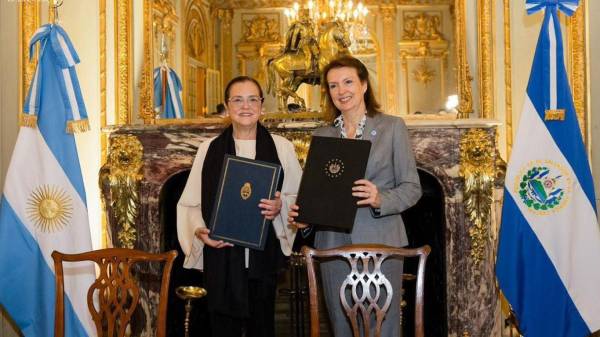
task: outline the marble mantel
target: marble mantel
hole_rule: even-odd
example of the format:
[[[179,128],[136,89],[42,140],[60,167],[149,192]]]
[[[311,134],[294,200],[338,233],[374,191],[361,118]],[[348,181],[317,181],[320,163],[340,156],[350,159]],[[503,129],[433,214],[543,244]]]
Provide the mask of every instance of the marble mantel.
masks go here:
[[[456,337],[475,336],[500,336],[500,311],[494,273],[496,238],[496,217],[493,211],[497,184],[502,178],[502,162],[497,156],[495,142],[498,122],[487,120],[408,120],[407,125],[419,169],[435,177],[442,187],[443,193],[445,221],[446,292],[448,336]],[[163,226],[160,211],[161,188],[172,176],[190,169],[197,147],[203,141],[219,133],[223,125],[213,124],[179,125],[129,126],[108,130],[110,147],[107,163],[101,168],[100,181],[106,208],[110,235],[114,246],[135,248],[153,252],[163,251]],[[273,131],[293,140],[300,154],[305,151],[310,132],[317,125],[309,123],[281,123],[267,126]],[[144,298],[148,301],[145,323],[152,322],[156,295],[156,285],[149,284]],[[140,336],[152,335],[150,325],[146,324],[140,330]],[[145,271],[152,274],[157,272],[150,269]]]

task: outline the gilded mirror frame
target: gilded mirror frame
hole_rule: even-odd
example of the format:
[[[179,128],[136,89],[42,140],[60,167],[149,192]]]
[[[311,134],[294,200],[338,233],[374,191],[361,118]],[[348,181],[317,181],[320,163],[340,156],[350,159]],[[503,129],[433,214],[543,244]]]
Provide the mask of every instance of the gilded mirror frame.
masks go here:
[[[457,63],[456,69],[457,89],[459,97],[458,115],[440,115],[436,114],[419,116],[411,115],[402,116],[409,119],[438,119],[445,120],[459,118],[469,118],[473,110],[472,84],[473,79],[470,73],[467,57],[466,26],[466,12],[465,5],[467,0],[432,0],[434,4],[450,2],[454,6],[455,16],[455,38],[457,42],[455,50]],[[153,0],[143,0],[144,12],[143,11],[144,36],[143,41],[144,51],[141,80],[139,86],[140,103],[139,108],[139,118],[146,124],[176,124],[199,123],[222,123],[224,118],[211,118],[155,119],[156,114],[153,108],[153,81],[152,74],[154,62],[152,53],[147,51],[153,51],[152,12]],[[224,11],[229,11],[233,8],[240,7],[240,1],[227,0],[213,3],[215,14]],[[264,8],[264,2],[257,0],[244,1],[243,9],[255,9]],[[124,73],[131,74],[130,66],[122,64],[117,69],[117,78],[121,81],[128,77]],[[484,26],[491,26],[492,15],[490,11],[485,10],[478,13],[484,16],[478,19]],[[366,0],[366,4],[370,6],[395,6],[407,3],[402,0],[396,0],[389,4],[381,5],[375,0]],[[124,39],[117,39],[117,50],[123,50],[132,43]],[[486,59],[479,58],[479,69],[493,69],[492,60],[486,65]],[[295,113],[294,118],[314,118],[323,114],[304,113],[299,115]],[[269,114],[268,119],[286,118],[287,114]],[[485,95],[481,92],[482,97],[493,97],[493,85],[491,91],[485,90]],[[117,84],[117,91],[128,87],[125,83]],[[117,26],[126,24],[117,16]],[[132,94],[130,90],[127,99],[131,99]],[[491,2],[491,0],[478,0],[484,2]],[[478,36],[483,34],[480,29]],[[211,15],[211,20],[216,16]],[[230,55],[232,60],[235,55]],[[183,24],[184,18],[180,18]],[[489,55],[490,51],[483,55]],[[184,75],[186,71],[184,63]],[[127,27],[128,31],[132,27]],[[493,82],[493,77],[489,81]]]
[[[476,7],[477,19],[477,40],[469,43],[478,43],[475,70],[478,78],[474,83],[467,59],[466,8],[467,0],[453,0],[455,15],[455,31],[456,47],[454,51],[457,63],[456,68],[457,90],[459,98],[458,114],[456,118],[469,118],[474,111],[473,84],[478,86],[479,118],[496,118],[494,99],[497,93],[494,69],[495,60],[494,39],[495,2],[491,0],[477,0]],[[182,123],[219,122],[223,119],[211,119],[155,120],[152,105],[152,56],[144,53],[144,73],[140,93],[140,105],[139,116],[146,124],[163,123]],[[128,38],[118,38],[116,42],[119,58],[117,69],[116,97],[125,89],[129,94],[122,94],[124,100],[131,100],[131,89],[127,83],[130,77],[131,71],[125,61],[128,57],[120,57],[124,53],[128,54],[133,51],[127,49],[130,44],[129,38],[130,34],[120,34],[122,30],[130,31],[129,22],[122,13],[117,13],[116,22],[118,36]],[[243,4],[243,9],[258,9],[264,7],[264,0],[224,0],[222,1],[212,1],[213,11],[212,19],[224,13],[231,15],[231,8],[238,8]],[[151,28],[151,10],[152,0],[144,0],[144,50],[152,50]],[[131,122],[130,102],[118,102],[118,115],[116,119],[120,122],[126,120]],[[512,123],[509,119],[511,110],[510,77],[505,74],[506,82],[506,94],[507,126],[512,134]],[[571,46],[575,61],[586,59],[578,56],[586,52],[572,34],[569,38],[574,42]],[[582,111],[585,105],[581,93],[585,90],[577,90],[576,104],[580,121],[585,118]],[[393,0],[383,5],[375,0],[365,0],[366,4],[373,7],[406,4],[407,0]],[[282,0],[274,0],[270,6],[286,7],[294,1]],[[584,76],[577,76],[574,88],[579,89],[586,86]],[[453,117],[442,115],[416,117],[417,118],[446,119],[454,119]],[[583,19],[575,19],[572,30],[581,30]],[[232,64],[221,70],[224,78],[230,76]],[[576,75],[582,74],[580,62],[574,62]],[[510,21],[505,18],[504,27],[505,34],[510,31]],[[510,73],[510,58],[505,58],[505,72]],[[431,0],[433,4],[448,3],[448,0]],[[504,48],[505,55],[510,52],[510,41]],[[504,0],[505,14],[510,11],[506,0]],[[231,16],[224,21],[224,25],[231,25]],[[402,115],[407,118],[416,118],[413,115]],[[230,55],[232,60],[236,55]]]
[[[224,118],[207,118],[157,119],[153,106],[153,82],[152,73],[154,64],[153,55],[146,51],[153,50],[152,12],[153,0],[143,0],[143,45],[145,50],[143,59],[141,80],[139,84],[140,102],[138,116],[146,124],[177,124],[200,123],[224,123]],[[131,105],[131,100],[134,93],[130,83],[132,68],[130,60],[132,54],[130,37],[131,33],[130,21],[131,9],[130,1],[117,2],[114,4],[122,8],[116,12],[116,33],[118,37],[126,36],[130,38],[118,38],[116,42],[117,57],[116,76],[117,109],[118,113],[117,119],[122,125],[124,120],[132,121]],[[456,69],[457,87],[459,98],[458,115],[454,117],[443,115],[432,115],[424,118],[442,119],[469,118],[473,111],[472,80],[467,59],[466,22],[466,13],[465,4],[467,0],[454,0],[455,19],[456,53],[457,65]],[[255,9],[264,7],[263,2],[256,0],[251,0],[246,2],[244,9]],[[220,6],[215,8],[216,12],[220,10],[230,10],[235,6],[234,1],[220,1]],[[479,13],[487,17],[479,19],[486,25],[491,25],[492,18],[490,11],[483,11]],[[296,118],[313,118],[322,114],[305,113],[293,115]],[[286,114],[269,114],[268,118],[285,118]],[[385,6],[406,4],[401,0],[397,0]],[[376,1],[368,0],[367,5],[379,5]],[[491,91],[486,93],[485,97],[493,97],[493,86]],[[405,115],[402,117],[415,118],[411,115]],[[478,36],[484,34],[480,29]],[[434,0],[434,4],[442,0]],[[487,69],[493,68],[491,63]],[[184,77],[186,71],[184,62]],[[489,80],[493,82],[493,77]]]

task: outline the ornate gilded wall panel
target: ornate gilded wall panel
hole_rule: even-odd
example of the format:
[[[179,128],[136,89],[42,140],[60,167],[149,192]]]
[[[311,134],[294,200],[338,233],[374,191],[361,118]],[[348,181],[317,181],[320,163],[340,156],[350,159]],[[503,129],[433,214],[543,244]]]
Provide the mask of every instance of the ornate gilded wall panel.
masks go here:
[[[418,10],[420,11],[406,11],[402,12],[403,25],[402,30],[402,40],[398,43],[400,59],[402,68],[405,95],[404,98],[407,114],[412,114],[417,111],[427,114],[437,114],[440,108],[446,100],[448,83],[448,73],[449,41],[444,35],[442,25],[444,18],[443,11]],[[415,102],[410,98],[417,98]]]
[[[241,38],[236,44],[236,56],[239,61],[239,68],[240,74],[252,76],[259,81],[263,87],[267,88],[267,64],[268,60],[278,56],[281,51],[282,45],[280,33],[280,14],[276,12],[261,12],[259,13],[243,13],[241,16]]]
[[[279,33],[280,27],[279,13],[262,13],[255,15],[246,13],[242,13],[242,37],[240,42],[278,42],[281,38]]]
[[[220,76],[220,72],[214,69],[214,39],[213,35],[215,30],[212,26],[213,22],[218,16],[218,11],[212,15],[208,15],[208,10],[204,4],[199,0],[189,1],[185,12],[184,25],[183,82],[183,92],[186,103],[185,107],[186,111],[186,118],[202,118],[206,117],[208,112],[214,112],[217,104],[213,98],[220,97],[221,84],[216,85],[211,85],[213,82],[211,76],[216,73]]]
[[[458,108],[458,118],[469,118],[473,110],[471,82],[473,79],[470,73],[467,57],[466,42],[467,37],[466,32],[465,1],[467,0],[455,0],[455,6],[456,24],[455,26],[456,32],[455,36],[457,48],[456,47],[458,72],[458,85],[460,101]]]
[[[296,0],[222,0],[210,0],[210,3],[214,6],[222,8],[238,8],[249,9],[269,7],[290,7],[295,2],[299,2]],[[379,5],[383,2],[388,4],[405,5],[411,5],[452,4],[455,0],[388,0],[384,1],[378,0],[363,0],[361,1],[367,5]]]
[[[19,108],[18,112],[19,118],[19,125],[21,122],[24,98],[27,93],[37,65],[37,57],[35,54],[31,61],[29,59],[29,40],[40,25],[40,10],[41,2],[34,0],[19,1],[19,35],[18,39],[19,47],[19,78],[20,82],[19,89]]]
[[[383,67],[386,71],[385,87],[386,97],[385,107],[388,114],[396,115],[399,113],[397,105],[397,96],[395,93],[397,92],[396,67],[396,53],[395,49],[396,45],[395,31],[396,21],[396,5],[385,4],[379,6],[379,12],[383,19],[383,58],[384,62]]]
[[[99,61],[100,97],[100,127],[103,128],[107,126],[107,91],[106,80],[107,76],[106,43],[107,39],[106,38],[106,0],[99,0],[99,50],[100,54]],[[102,236],[102,247],[108,247],[107,241],[108,235],[106,216],[105,212],[105,208],[102,208],[101,226]],[[102,132],[100,133],[101,157],[101,162],[104,163],[107,157],[107,134]]]
[[[478,0],[478,14],[477,18],[478,24],[478,46],[479,82],[479,88],[481,109],[480,116],[483,118],[495,118],[495,113],[494,109],[495,103],[494,96],[494,69],[495,63],[494,40],[495,36],[494,29],[494,12],[495,2],[491,0]]]
[[[170,47],[175,45],[175,41],[177,33],[179,18],[177,14],[173,3],[168,0],[153,0],[152,5],[152,28],[153,44],[158,47],[153,50],[153,60],[161,62],[165,60],[171,65],[175,64],[175,53],[170,51]]]
[[[587,113],[588,107],[586,96],[587,96],[587,74],[586,63],[587,59],[586,42],[587,38],[585,24],[586,10],[586,0],[581,0],[578,8],[574,15],[567,21],[567,37],[570,51],[569,55],[571,72],[570,73],[570,82],[572,86],[574,105],[584,141],[588,147],[587,124],[588,117]]]
[[[116,123],[120,125],[131,123],[131,117],[132,97],[133,93],[131,84],[132,72],[131,23],[130,18],[132,14],[132,1],[114,0],[116,28],[115,26],[115,56],[116,60],[115,81],[115,88],[116,110],[117,114]]]
[[[218,9],[218,16],[220,20],[221,26],[221,39],[220,43],[222,52],[221,59],[222,85],[224,88],[226,84],[232,77],[233,51],[232,47],[233,43],[232,32],[232,25],[233,11],[230,9]]]
[[[142,74],[140,84],[140,106],[139,117],[143,120],[145,124],[152,124],[155,120],[155,115],[153,99],[153,70],[154,66],[153,61],[154,42],[153,37],[153,26],[152,24],[153,8],[151,0],[144,0],[143,9],[143,43],[145,52],[143,54],[143,58]]]
[[[510,26],[511,22],[510,18],[511,14],[510,7],[510,0],[504,0],[504,44],[504,65],[505,87],[505,113],[506,133],[507,157],[509,157],[513,141],[513,125],[512,118],[513,120],[512,109],[512,72],[511,39],[511,33]]]

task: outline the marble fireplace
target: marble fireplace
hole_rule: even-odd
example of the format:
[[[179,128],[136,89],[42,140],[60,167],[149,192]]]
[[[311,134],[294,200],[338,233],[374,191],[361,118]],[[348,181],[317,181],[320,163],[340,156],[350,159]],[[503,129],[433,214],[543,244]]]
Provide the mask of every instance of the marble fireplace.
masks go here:
[[[435,284],[444,288],[434,290],[436,297],[444,296],[437,305],[441,305],[432,324],[440,326],[436,331],[436,337],[442,333],[450,337],[477,337],[500,336],[500,310],[494,272],[497,225],[495,205],[503,173],[503,163],[497,156],[495,144],[497,123],[487,120],[463,120],[447,121],[425,120],[407,120],[408,127],[422,181],[438,186],[434,191],[440,201],[441,222],[438,247],[444,250],[437,255],[441,266]],[[111,130],[108,158],[100,173],[100,181],[107,217],[109,235],[114,246],[134,248],[152,252],[161,252],[175,240],[166,228],[176,225],[166,213],[163,200],[169,197],[174,183],[185,184],[185,172],[190,169],[198,144],[220,132],[222,125],[198,124],[194,125],[150,126],[128,126]],[[139,270],[139,278],[144,285],[142,309],[136,315],[136,323],[133,329],[133,336],[152,336],[158,295],[157,268],[149,266]],[[300,157],[305,156],[310,133],[315,126],[309,123],[280,123],[268,126],[272,131],[286,136],[294,142]],[[415,230],[413,234],[422,238],[428,234]],[[408,214],[409,219],[418,219],[420,214]]]

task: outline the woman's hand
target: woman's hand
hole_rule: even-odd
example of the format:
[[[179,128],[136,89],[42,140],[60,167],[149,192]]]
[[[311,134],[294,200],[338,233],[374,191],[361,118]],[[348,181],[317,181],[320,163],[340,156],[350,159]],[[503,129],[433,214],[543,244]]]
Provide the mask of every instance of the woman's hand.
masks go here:
[[[299,215],[298,210],[299,212],[299,206],[295,204],[291,204],[293,205],[290,205],[290,210],[288,213],[288,223],[292,226],[293,226],[297,229],[303,229],[308,227],[308,224],[297,222],[296,223],[295,218]]]
[[[261,199],[258,206],[262,209],[261,214],[263,214],[267,220],[273,220],[280,212],[282,204],[280,197],[280,193],[278,190],[275,194],[275,198],[271,200],[267,199]]]
[[[381,202],[379,192],[376,185],[366,179],[361,179],[354,182],[355,185],[352,189],[353,193],[352,194],[354,197],[363,198],[357,202],[357,205],[368,205],[374,208],[380,208]]]
[[[211,239],[208,235],[210,232],[209,228],[202,227],[195,230],[195,236],[205,244],[213,248],[218,248],[231,247],[235,246],[233,244],[225,242],[221,240],[215,240]]]

